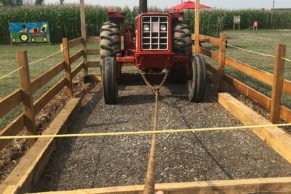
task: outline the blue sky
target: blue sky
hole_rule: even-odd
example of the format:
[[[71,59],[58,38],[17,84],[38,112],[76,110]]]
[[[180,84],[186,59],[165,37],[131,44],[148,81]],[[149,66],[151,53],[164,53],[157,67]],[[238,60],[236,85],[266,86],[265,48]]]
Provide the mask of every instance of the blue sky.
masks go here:
[[[272,8],[273,2],[273,0],[201,0],[201,3],[208,5],[212,7],[230,9],[252,8],[264,8],[268,9]],[[99,5],[112,6],[127,6],[131,7],[139,5],[138,4],[139,0],[85,0],[86,5],[87,4]],[[181,0],[148,0],[149,7],[150,6],[156,6],[162,8],[166,8],[177,4],[181,2]],[[288,7],[291,8],[291,0],[274,0],[276,1],[275,6],[277,8],[284,8]],[[59,0],[45,0],[46,3],[59,3]],[[77,3],[80,1],[78,0],[65,0],[65,2],[69,3]]]

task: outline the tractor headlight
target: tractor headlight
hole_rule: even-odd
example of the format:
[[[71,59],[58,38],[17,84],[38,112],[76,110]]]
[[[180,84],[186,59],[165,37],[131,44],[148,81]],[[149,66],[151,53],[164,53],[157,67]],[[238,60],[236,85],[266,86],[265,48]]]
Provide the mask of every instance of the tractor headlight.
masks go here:
[[[167,26],[164,24],[162,24],[160,28],[162,32],[163,31],[166,31],[167,30]]]
[[[150,31],[150,25],[148,24],[144,24],[143,29],[145,31]]]

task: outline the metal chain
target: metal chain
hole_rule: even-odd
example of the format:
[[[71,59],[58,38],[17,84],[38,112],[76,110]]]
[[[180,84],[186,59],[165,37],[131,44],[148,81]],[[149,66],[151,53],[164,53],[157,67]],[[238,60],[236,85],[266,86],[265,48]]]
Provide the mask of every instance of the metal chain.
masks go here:
[[[145,73],[140,70],[139,71],[140,73],[146,85],[146,86],[150,87],[154,94],[157,92],[159,92],[162,87],[165,83],[169,73],[169,70],[166,70],[166,72],[163,78],[163,79],[159,85],[152,85],[147,79],[145,75],[147,74]],[[154,75],[158,75],[156,72]]]
[[[155,192],[155,173],[154,175],[155,169],[155,163],[156,147],[157,135],[155,132],[152,136],[150,152],[146,177],[144,190],[143,194],[154,194]],[[157,131],[158,111],[158,99],[161,87],[164,85],[169,73],[167,69],[163,79],[159,85],[152,85],[147,79],[145,75],[147,75],[145,73],[140,70],[140,73],[146,85],[151,88],[153,93],[155,97],[154,107],[153,120],[153,130],[151,131]]]

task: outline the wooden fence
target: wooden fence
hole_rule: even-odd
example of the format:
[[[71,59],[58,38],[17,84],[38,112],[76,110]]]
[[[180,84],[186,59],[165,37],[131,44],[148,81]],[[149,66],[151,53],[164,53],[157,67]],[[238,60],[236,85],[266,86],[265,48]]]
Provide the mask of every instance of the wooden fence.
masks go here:
[[[87,43],[95,43],[99,44],[99,37],[88,37],[86,42],[83,38],[78,38],[70,41],[66,38],[62,39],[62,43],[64,58],[64,60],[60,62],[46,72],[31,80],[30,75],[28,59],[26,51],[19,51],[17,54],[17,61],[20,68],[19,72],[20,84],[20,88],[17,89],[9,95],[1,99],[0,100],[0,118],[6,115],[17,106],[23,102],[23,112],[19,115],[9,124],[4,128],[0,130],[0,136],[17,135],[21,130],[26,129],[27,134],[36,134],[35,117],[47,104],[51,100],[65,87],[67,96],[72,97],[74,93],[72,83],[73,78],[83,69],[87,75],[88,71],[88,67],[95,67],[99,66],[99,61],[87,61],[87,55],[99,55],[99,49],[87,49]],[[62,72],[64,72],[64,77],[59,81],[37,100],[33,101],[33,94]],[[83,45],[82,49],[70,56],[70,49],[78,45]],[[11,141],[9,140],[0,140],[0,151]],[[73,70],[71,68],[72,64],[81,58],[82,56],[83,58],[82,62],[76,66]],[[34,140],[28,142],[32,144]]]
[[[199,41],[206,42],[219,47],[218,51],[213,51],[203,47],[200,47],[198,52],[209,57],[218,62],[217,68],[207,63],[207,69],[214,74],[218,81],[218,86],[220,90],[223,90],[223,86],[224,80],[231,85],[241,93],[250,98],[270,111],[270,121],[273,123],[279,123],[280,118],[289,123],[291,122],[291,110],[281,104],[281,100],[283,92],[287,94],[291,95],[291,81],[283,79],[286,50],[286,45],[278,45],[275,51],[274,70],[274,74],[269,73],[248,65],[247,65],[225,56],[226,40],[226,34],[222,33],[219,38],[212,37],[203,35],[199,35]],[[272,96],[271,98],[265,95],[253,88],[249,86],[229,75],[225,71],[225,66],[228,66],[239,71],[244,74],[249,76],[272,87]],[[191,39],[195,40],[195,36],[193,34]],[[193,46],[193,53],[195,49]]]
[[[4,128],[0,130],[0,136],[15,135],[25,128],[28,134],[35,134],[35,115],[39,113],[51,99],[65,87],[67,96],[72,97],[74,93],[72,85],[73,78],[83,69],[86,75],[89,67],[99,67],[100,61],[88,61],[88,55],[99,55],[99,49],[87,49],[87,43],[94,43],[99,44],[99,37],[88,37],[86,41],[80,38],[69,41],[65,37],[62,42],[63,48],[64,60],[57,64],[46,72],[32,80],[30,79],[29,64],[26,50],[17,52],[17,60],[20,68],[19,72],[20,78],[20,87],[9,95],[0,99],[0,119],[20,104],[23,103],[23,112]],[[280,118],[287,122],[291,122],[291,110],[285,106],[281,106],[281,98],[283,92],[291,95],[291,81],[283,79],[283,74],[284,60],[286,49],[285,45],[278,45],[276,49],[274,67],[274,75],[239,62],[225,56],[225,44],[226,36],[223,32],[220,38],[216,38],[203,35],[199,35],[199,41],[204,41],[219,47],[219,51],[212,51],[203,47],[199,47],[199,53],[206,55],[218,62],[218,66],[214,67],[208,64],[208,70],[214,73],[217,78],[220,90],[223,90],[223,83],[226,81],[243,94],[251,98],[261,105],[270,110],[270,118],[273,123],[278,123]],[[272,97],[270,98],[251,87],[225,73],[225,65],[235,69],[272,87]],[[51,88],[37,100],[33,101],[33,94],[51,80],[62,72],[64,72],[64,77],[60,80]],[[74,54],[70,56],[70,49],[81,44],[83,48]],[[3,139],[0,143],[0,151],[11,141]],[[72,64],[83,57],[83,61],[73,69],[70,68]],[[196,40],[194,34],[192,39]]]

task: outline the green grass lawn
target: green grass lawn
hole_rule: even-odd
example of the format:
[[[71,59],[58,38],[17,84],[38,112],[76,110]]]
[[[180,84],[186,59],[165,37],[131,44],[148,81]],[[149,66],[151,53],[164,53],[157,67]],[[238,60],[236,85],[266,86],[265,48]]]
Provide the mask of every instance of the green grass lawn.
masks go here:
[[[235,31],[227,31],[228,43],[235,46],[241,47],[245,49],[272,55],[275,55],[275,49],[278,44],[283,44],[287,46],[286,54],[286,58],[291,59],[291,30],[261,30],[253,32],[252,30],[244,30],[239,32]],[[274,67],[274,58],[267,57],[254,54],[232,48],[228,48],[226,54],[227,56],[257,68],[268,72],[273,73]],[[234,71],[230,68],[226,68],[228,72],[253,87],[265,94],[271,97],[271,87],[261,83],[256,80],[242,74],[240,72]],[[285,79],[291,80],[291,62],[286,61],[285,65],[284,76]],[[284,104],[291,108],[291,95],[283,94],[283,104]]]
[[[287,47],[286,58],[291,59],[291,30],[261,30],[257,31],[247,30],[241,31],[226,31],[229,44],[240,47],[246,49],[266,54],[275,55],[275,49],[278,44],[285,44]],[[254,54],[228,47],[226,55],[237,60],[255,67],[269,72],[273,73],[274,62],[274,58],[267,57]],[[285,69],[285,79],[291,80],[291,62],[286,62]]]
[[[275,49],[278,44],[285,44],[287,47],[286,58],[291,59],[291,30],[257,30],[259,31],[245,30],[237,31],[229,30],[231,31],[226,31],[228,43],[234,46],[262,53],[271,55],[275,55]],[[262,56],[233,48],[229,47],[226,50],[226,56],[234,59],[241,62],[257,68],[268,72],[273,73],[274,65],[274,58],[270,57]],[[271,87],[256,80],[230,67],[226,66],[226,72],[231,75],[263,93],[271,97]],[[291,62],[286,61],[284,75],[285,79],[291,80]],[[291,107],[291,96],[284,93],[283,98],[283,103],[289,107]],[[215,50],[215,47],[207,45],[205,46]],[[212,64],[217,64],[212,60],[210,61],[208,57],[208,61]]]

